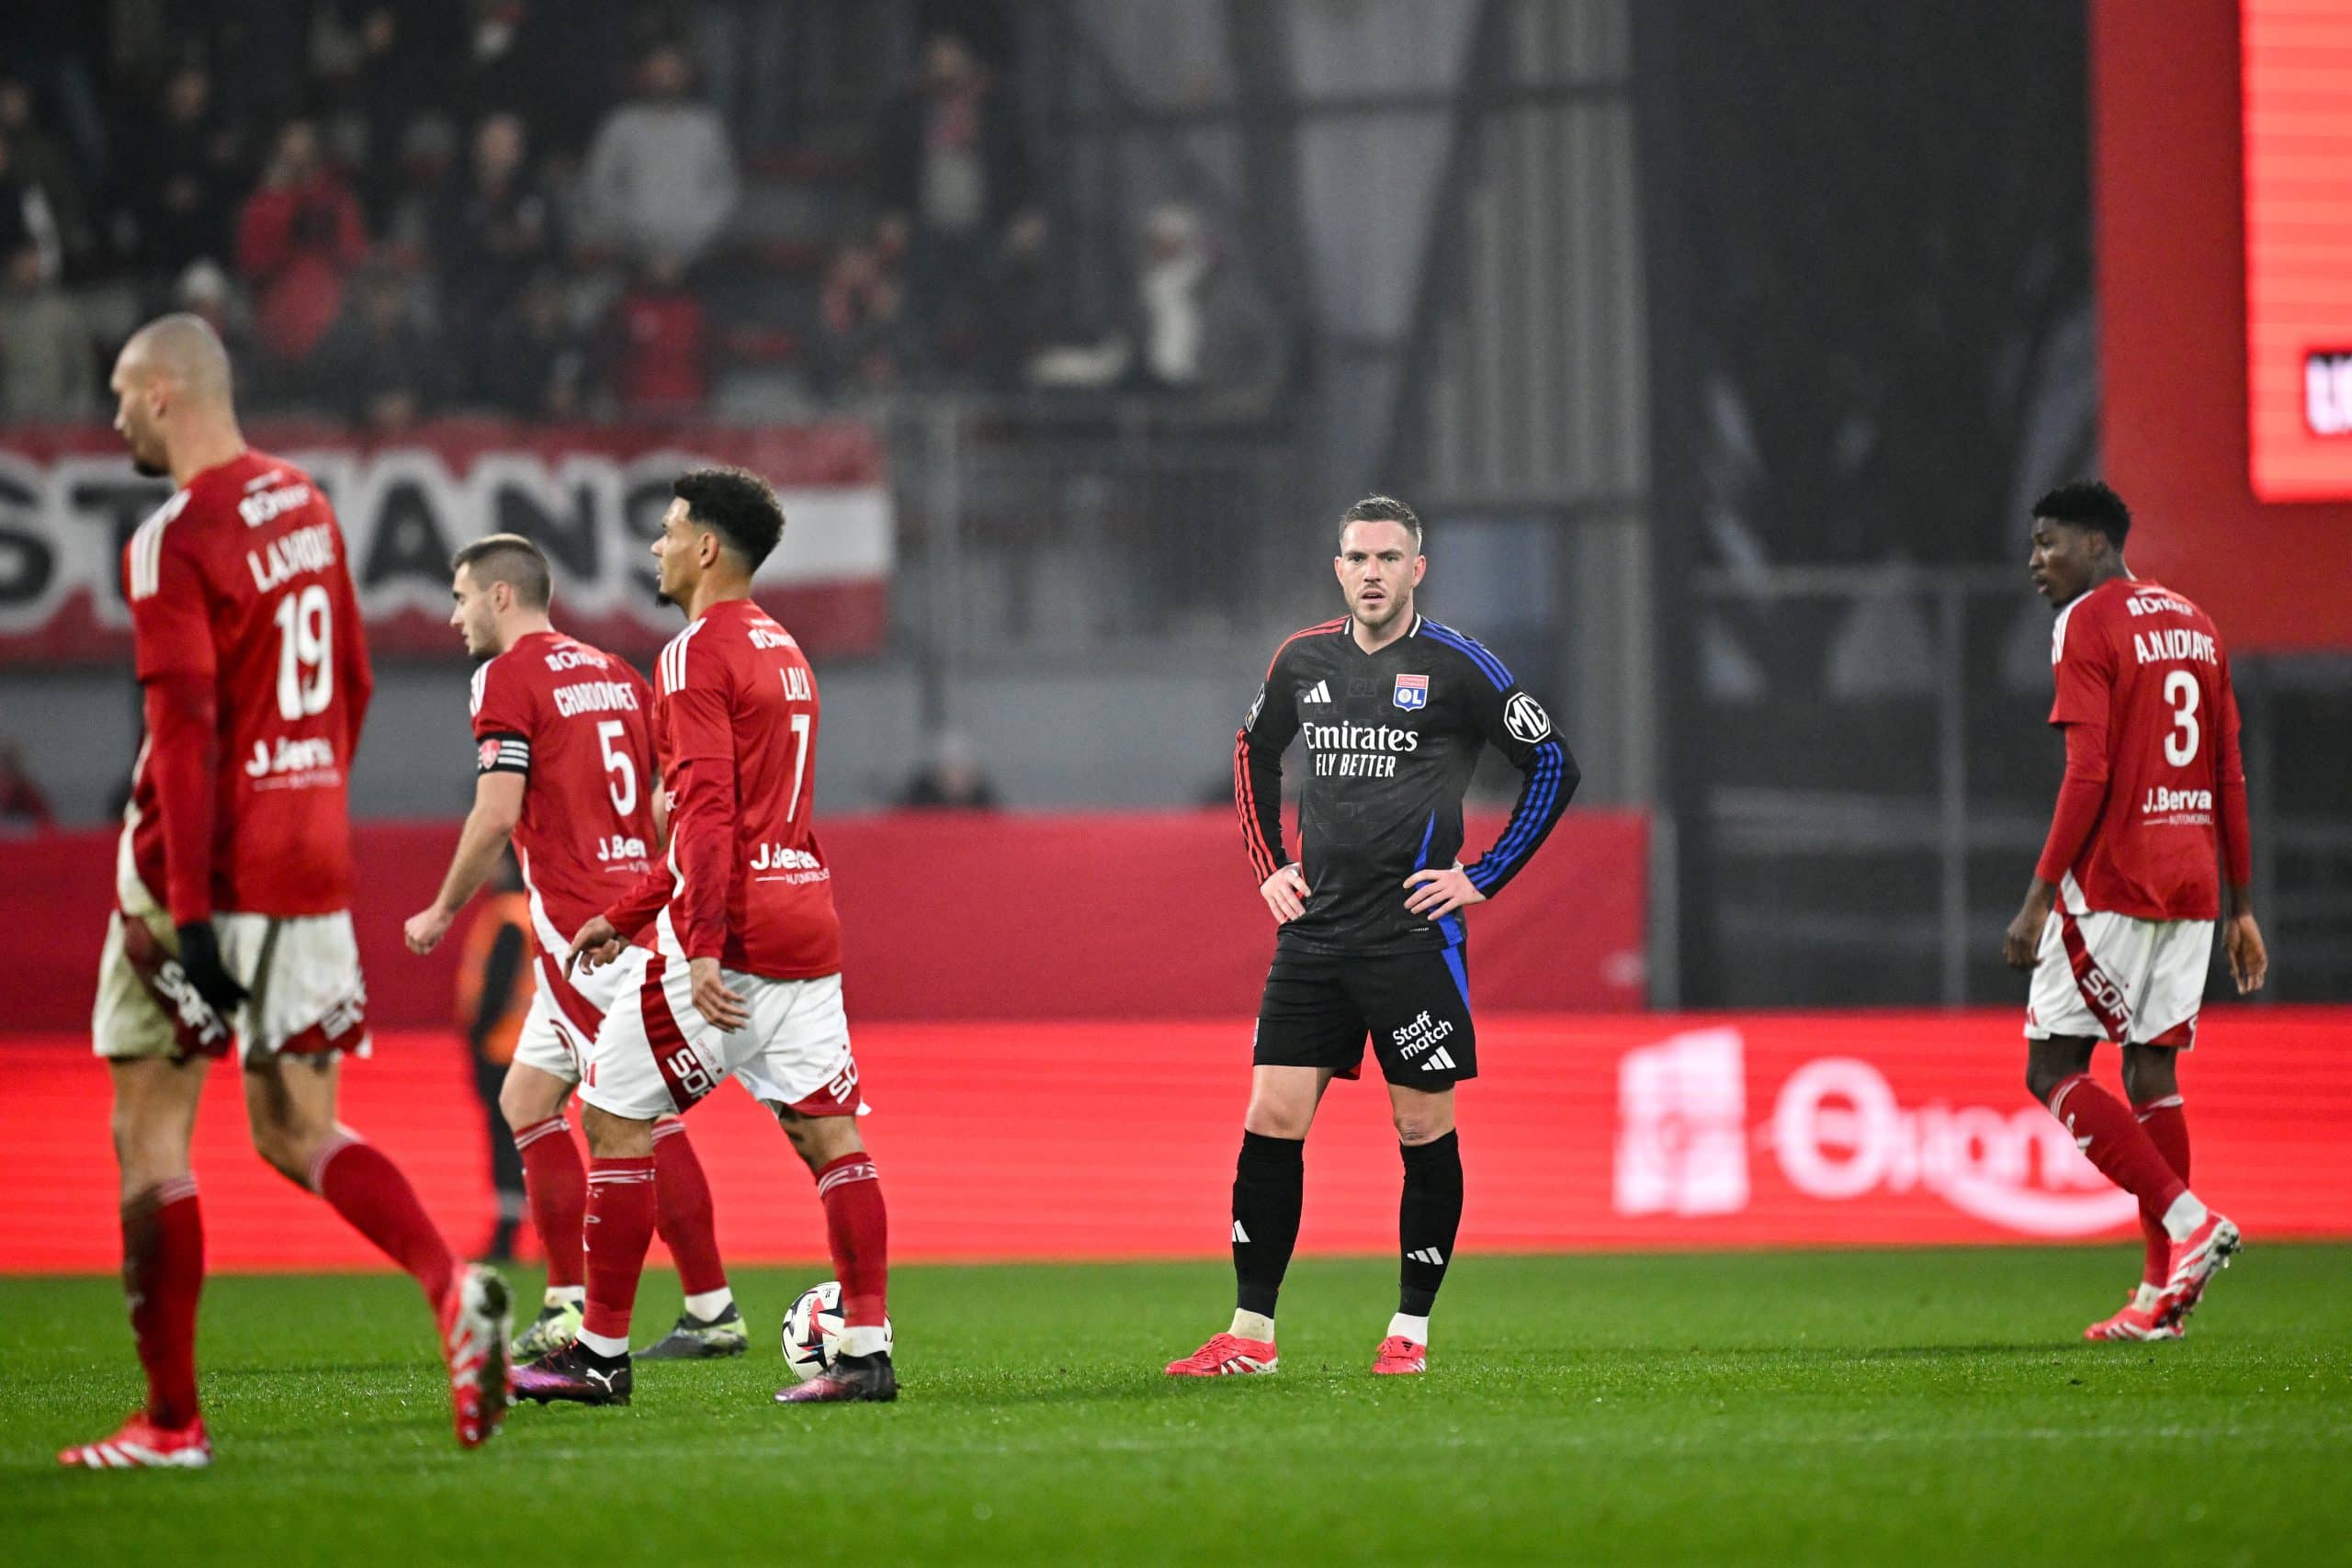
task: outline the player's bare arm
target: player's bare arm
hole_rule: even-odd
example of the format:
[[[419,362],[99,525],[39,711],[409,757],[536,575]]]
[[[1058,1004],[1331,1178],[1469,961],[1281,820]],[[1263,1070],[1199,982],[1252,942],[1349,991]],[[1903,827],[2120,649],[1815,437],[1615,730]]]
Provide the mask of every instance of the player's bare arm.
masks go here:
[[[2252,908],[2250,888],[2233,884],[2228,888],[2229,910],[2223,931],[2224,953],[2236,991],[2243,996],[2260,991],[2266,983],[2267,969],[2267,947]]]
[[[626,940],[607,917],[600,914],[590,920],[572,938],[566,956],[565,968],[567,975],[577,969],[594,970],[617,961],[626,945]]]
[[[2015,970],[2030,971],[2034,966],[2042,931],[2055,907],[2056,886],[2037,877],[2030,882],[2020,908],[2005,931],[2002,952],[2005,962]]]
[[[491,878],[521,818],[527,776],[514,772],[495,771],[478,774],[476,799],[463,827],[456,852],[435,901],[405,921],[402,933],[410,951],[420,955],[429,953],[445,938],[458,912]]]
[[[730,1032],[743,1027],[751,1021],[745,998],[726,984],[718,958],[703,957],[689,960],[692,1002],[699,1013],[716,1027]]]

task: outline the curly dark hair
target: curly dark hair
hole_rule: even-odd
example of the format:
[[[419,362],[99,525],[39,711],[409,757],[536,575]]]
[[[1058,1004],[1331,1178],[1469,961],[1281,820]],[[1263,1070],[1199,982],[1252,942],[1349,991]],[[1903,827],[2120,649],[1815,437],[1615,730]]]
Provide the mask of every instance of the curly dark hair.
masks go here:
[[[714,530],[755,570],[777,545],[787,521],[771,486],[757,475],[739,468],[717,467],[687,470],[673,482],[673,494],[686,502],[692,521]]]
[[[2115,547],[2121,550],[2132,523],[2130,510],[2120,495],[2101,480],[2083,480],[2063,485],[2045,492],[2034,504],[2031,516],[2102,532]]]

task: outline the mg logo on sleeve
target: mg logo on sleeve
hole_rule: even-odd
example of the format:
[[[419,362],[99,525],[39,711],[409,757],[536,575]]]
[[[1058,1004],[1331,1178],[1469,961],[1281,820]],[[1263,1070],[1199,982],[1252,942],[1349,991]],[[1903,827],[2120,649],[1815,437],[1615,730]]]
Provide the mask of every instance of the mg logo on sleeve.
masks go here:
[[[1534,698],[1523,692],[1512,694],[1506,703],[1503,718],[1506,730],[1522,743],[1532,744],[1551,735],[1552,728],[1546,711]]]
[[[1424,674],[1400,674],[1395,677],[1394,704],[1397,708],[1408,711],[1423,709],[1427,705],[1430,688],[1430,678]]]

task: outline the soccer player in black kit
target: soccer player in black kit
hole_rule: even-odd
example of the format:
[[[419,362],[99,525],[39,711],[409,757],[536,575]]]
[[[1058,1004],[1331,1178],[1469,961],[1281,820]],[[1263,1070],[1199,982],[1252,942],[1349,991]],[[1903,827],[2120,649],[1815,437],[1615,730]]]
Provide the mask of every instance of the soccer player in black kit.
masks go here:
[[[1374,495],[1347,509],[1334,565],[1350,614],[1295,634],[1279,647],[1236,740],[1234,784],[1244,840],[1279,934],[1256,1025],[1252,1089],[1233,1190],[1232,1249],[1238,1290],[1232,1326],[1165,1371],[1184,1377],[1271,1372],[1276,1369],[1274,1304],[1300,1227],[1304,1141],[1331,1078],[1358,1077],[1368,1035],[1386,1082],[1405,1168],[1399,1224],[1401,1300],[1372,1367],[1377,1374],[1425,1371],[1430,1310],[1453,1251],[1464,1191],[1454,1116],[1454,1085],[1476,1076],[1463,909],[1497,895],[1541,845],[1577,786],[1579,769],[1543,708],[1477,641],[1416,614],[1413,600],[1427,566],[1419,518],[1400,501]],[[1478,860],[1462,863],[1462,797],[1484,744],[1493,744],[1523,775],[1505,831]],[[1281,818],[1282,755],[1295,737],[1305,739],[1307,768],[1300,805],[1301,864],[1284,852]]]

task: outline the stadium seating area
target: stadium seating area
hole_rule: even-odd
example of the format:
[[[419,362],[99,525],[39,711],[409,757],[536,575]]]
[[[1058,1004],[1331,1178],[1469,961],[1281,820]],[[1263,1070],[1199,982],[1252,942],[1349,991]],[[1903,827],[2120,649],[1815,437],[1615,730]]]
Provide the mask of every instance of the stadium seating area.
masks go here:
[[[212,319],[236,353],[248,407],[321,413],[379,435],[452,412],[539,419],[787,418],[906,389],[1167,390],[1198,367],[1163,366],[1066,302],[1077,293],[1043,211],[996,6],[860,7],[698,3],[322,4],[289,7],[89,8],[0,67],[0,311],[11,349],[0,366],[0,420],[64,422],[99,414],[110,353],[140,319],[180,308]],[[1194,276],[1206,243],[1186,210],[1152,214],[1136,273],[1161,262]],[[277,62],[257,85],[252,60]]]

